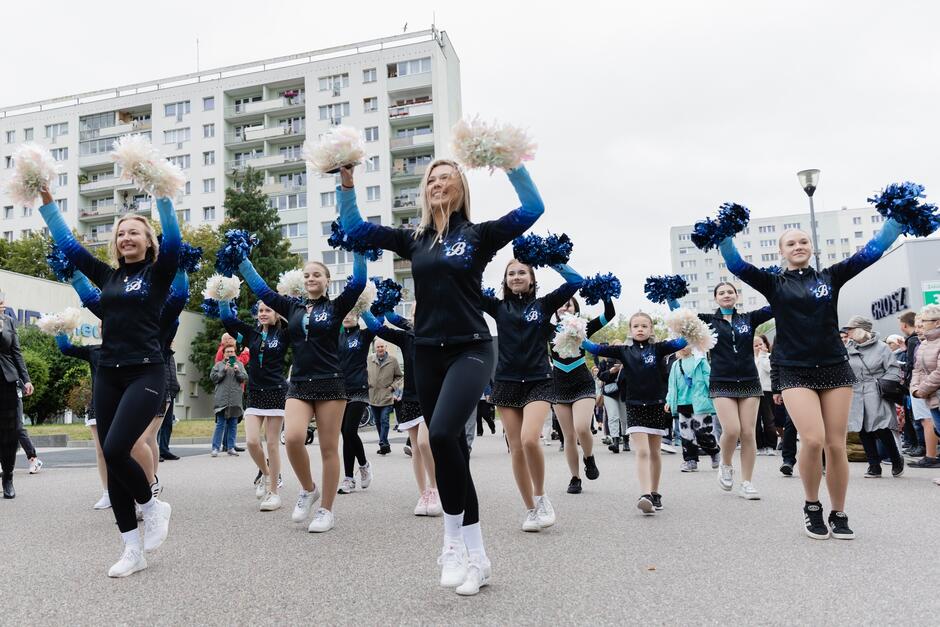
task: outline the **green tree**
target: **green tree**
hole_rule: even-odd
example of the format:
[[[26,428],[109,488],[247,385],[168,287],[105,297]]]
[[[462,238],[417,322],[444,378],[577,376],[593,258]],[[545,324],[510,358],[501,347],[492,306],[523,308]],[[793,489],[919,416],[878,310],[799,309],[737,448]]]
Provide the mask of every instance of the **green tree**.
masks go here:
[[[51,243],[51,239],[39,233],[34,233],[11,242],[0,240],[0,269],[11,271],[26,275],[56,281],[55,277],[48,265],[45,258]],[[107,262],[107,246],[89,247],[89,251],[99,259]]]
[[[25,399],[24,410],[32,419],[34,424],[40,424],[53,418],[68,407],[69,392],[89,376],[89,368],[86,362],[62,355],[51,336],[44,334],[35,327],[28,327],[19,330],[19,339],[35,390],[33,395]]]
[[[37,407],[41,406],[44,394],[48,391],[49,375],[49,368],[40,354],[33,350],[23,347],[22,354],[34,388],[34,393],[30,396],[23,396],[23,408],[24,414],[32,419],[33,424],[39,424],[44,421],[37,414]]]

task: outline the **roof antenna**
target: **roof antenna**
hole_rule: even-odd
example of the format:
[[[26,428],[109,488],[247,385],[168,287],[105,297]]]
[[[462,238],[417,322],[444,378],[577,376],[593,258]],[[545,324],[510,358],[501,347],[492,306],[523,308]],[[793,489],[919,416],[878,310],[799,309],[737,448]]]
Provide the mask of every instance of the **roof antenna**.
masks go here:
[[[200,70],[199,47],[199,40],[197,36],[196,41],[196,56],[197,74]]]

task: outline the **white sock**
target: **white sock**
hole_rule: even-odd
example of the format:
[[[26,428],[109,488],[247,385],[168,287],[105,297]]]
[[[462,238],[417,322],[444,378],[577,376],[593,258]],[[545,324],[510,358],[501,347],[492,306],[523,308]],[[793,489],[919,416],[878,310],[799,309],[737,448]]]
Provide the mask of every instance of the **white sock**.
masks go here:
[[[462,535],[468,551],[476,551],[484,555],[485,555],[481,527],[479,522],[462,527]]]
[[[444,520],[445,539],[459,539],[462,537],[461,530],[463,519],[463,512],[455,515],[445,513],[443,514]]]
[[[540,499],[544,498],[544,495],[535,495],[534,498],[536,506],[536,508],[538,507],[538,503]]]
[[[142,511],[142,512],[146,513],[150,512],[157,502],[157,498],[152,498],[145,503],[139,505]]]
[[[345,478],[350,481],[354,481],[354,478],[350,476],[346,476]]]
[[[141,544],[139,531],[136,529],[130,531],[121,533],[121,536],[126,547],[130,547],[139,548]]]

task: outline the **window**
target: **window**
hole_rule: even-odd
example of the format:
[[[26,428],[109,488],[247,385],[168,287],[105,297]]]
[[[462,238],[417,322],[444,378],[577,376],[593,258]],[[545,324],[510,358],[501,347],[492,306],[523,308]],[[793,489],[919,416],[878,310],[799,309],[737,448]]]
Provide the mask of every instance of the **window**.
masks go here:
[[[32,207],[27,207],[23,206],[22,209],[21,213],[21,217],[28,217],[32,216]]]
[[[679,254],[682,255],[688,254],[689,249],[684,247],[683,248],[679,248]]]
[[[880,231],[879,229],[876,229],[872,231],[872,233],[873,237],[878,235]]]
[[[106,154],[113,150],[114,144],[114,140],[111,138],[107,138],[103,139],[95,139],[80,142],[79,146],[80,150],[80,156],[99,154]]]
[[[343,102],[320,106],[319,109],[319,120],[329,120],[333,123],[339,124],[343,117],[348,117],[350,114],[350,106],[349,102]]]
[[[327,265],[332,265],[348,263],[353,263],[353,253],[342,250],[323,251],[323,263]]]
[[[760,240],[760,243],[761,247],[772,247],[775,243],[773,239],[762,239],[764,240]]]
[[[8,130],[5,135],[7,144],[11,144],[15,142],[15,130]]]
[[[844,245],[848,245],[849,243],[849,238],[847,238],[843,237],[845,238],[840,238],[840,243]]]
[[[283,129],[285,134],[291,134],[304,132],[305,126],[305,116],[297,116],[278,120],[278,126]]]
[[[189,393],[190,397],[198,397],[199,393],[199,381],[189,381]]]
[[[745,255],[744,259],[748,262],[752,262],[753,260],[753,256],[751,255]]]
[[[782,226],[785,230],[790,229],[800,229],[801,227],[801,223],[797,222],[793,222],[795,223],[786,223]]]
[[[751,242],[749,241],[745,241],[741,244],[743,244],[743,247],[748,249],[751,248]]]
[[[190,127],[164,131],[164,144],[182,143],[190,140]]]
[[[203,179],[203,186],[204,188],[203,193],[214,193],[216,188],[215,183],[215,178],[210,178],[208,179]]]
[[[857,225],[861,224],[861,217],[853,217],[853,225]]]
[[[66,213],[68,210],[68,198],[60,198],[55,200],[59,208],[62,213]]]
[[[686,274],[680,275],[687,281],[697,281],[698,279],[698,275],[693,273],[694,274]]]
[[[422,125],[422,126],[402,128],[396,129],[396,137],[408,137],[420,135],[429,135],[433,133],[433,128],[429,125]]]
[[[189,169],[191,165],[191,158],[189,154],[185,154],[187,155],[182,155],[170,157],[167,158],[168,161],[178,166],[182,169]]]
[[[11,219],[13,216],[14,207],[12,206],[5,206],[3,209],[3,218],[6,219]]]
[[[678,240],[681,241],[688,241],[690,238],[690,234],[686,233],[680,233],[678,236]]]
[[[332,233],[332,222],[328,221],[324,221],[326,222],[321,222],[321,235],[326,236],[330,236]],[[326,254],[324,252],[324,260]],[[335,259],[335,253],[334,255],[334,261]]]
[[[244,112],[248,103],[254,102],[258,102],[262,100],[262,96],[259,95],[245,97],[239,98],[234,99],[234,112],[237,113]]]
[[[828,255],[828,259],[831,260],[835,260],[837,256],[835,253],[829,253]]]
[[[854,233],[854,237],[857,238],[862,238],[863,236],[863,232],[861,231],[855,231]]]
[[[380,170],[380,157],[377,155],[367,158],[365,164],[366,168],[366,172],[372,172]]]
[[[307,223],[305,222],[298,223],[282,224],[281,227],[281,233],[282,237],[288,238],[305,237],[307,234]]]
[[[4,231],[3,234],[3,238],[8,242],[12,242],[13,240],[13,231]]]
[[[694,260],[682,260],[684,261],[680,261],[680,268],[691,268],[696,266],[697,262]]]
[[[279,154],[285,158],[285,160],[298,160],[302,158],[303,146],[299,144],[297,145],[279,147]]]
[[[177,216],[179,221],[187,223],[190,221],[190,209],[186,208],[186,209],[177,210]]]
[[[168,104],[165,104],[165,117],[169,117],[176,116],[178,120],[182,119],[183,115],[190,113],[190,101],[187,100]]]
[[[348,73],[344,73],[335,75],[320,77],[318,81],[318,85],[319,91],[328,91],[332,90],[338,95],[340,88],[349,86],[349,77]]]
[[[306,192],[299,192],[301,193],[275,195],[269,197],[269,206],[280,211],[306,208],[307,204],[307,196]]]
[[[850,253],[843,253],[842,256],[843,259],[848,259],[850,255],[848,254]]]
[[[376,68],[369,68],[363,70],[363,77],[362,82],[367,83],[376,82],[377,76]]]
[[[767,225],[763,226],[759,226],[759,233],[774,233],[775,231],[775,225]]]
[[[380,186],[366,186],[367,197],[367,201],[373,201],[380,200]]]
[[[12,156],[6,156],[5,159],[5,169],[9,169],[13,168],[14,164]]]
[[[215,109],[215,101],[214,97],[210,96],[211,97],[203,97],[203,111],[210,111]]]
[[[209,124],[203,124],[203,138],[211,138],[215,136],[215,123]]]
[[[50,151],[53,158],[57,161],[64,161],[68,159],[68,148],[67,147],[63,148],[53,149]]]
[[[27,128],[25,129],[24,130],[24,141],[32,141],[34,138],[34,129],[32,128]]]
[[[186,374],[185,362],[176,362],[176,368],[177,374],[184,375]]]
[[[203,153],[203,157],[204,165],[208,166],[209,165],[215,165],[215,151],[207,151]]]
[[[770,261],[777,261],[778,259],[778,254],[774,253],[770,253],[766,254],[762,254],[761,256],[761,260],[765,262]]]
[[[706,280],[712,280],[714,276],[714,273],[712,272],[706,272],[705,275]]]
[[[335,192],[324,192],[320,194],[321,201],[321,207],[331,207],[335,206]]]
[[[214,221],[216,217],[215,206],[208,206],[203,208],[203,221]]]
[[[374,112],[378,110],[378,101],[377,97],[371,97],[363,99],[363,108],[365,113]]]
[[[183,194],[186,195],[190,195],[191,193],[191,181],[186,181]]]
[[[400,62],[387,65],[388,78],[431,72],[431,61],[430,57]]]
[[[365,141],[368,142],[378,141],[379,137],[379,130],[377,126],[375,127],[368,127],[364,129]]]
[[[48,125],[45,126],[45,138],[54,139],[59,136],[68,135],[68,123],[66,122]]]
[[[827,245],[835,245],[835,239],[827,239],[826,242]]]
[[[380,226],[382,225],[381,216],[370,216],[365,219],[370,223],[373,224]]]
[[[885,220],[884,216],[878,215],[874,215],[872,216],[871,217],[871,222],[874,223],[879,223],[884,221]]]
[[[30,237],[32,234],[32,229],[23,229],[21,232],[21,237],[24,238]]]
[[[57,187],[63,187],[67,186],[68,182],[68,173],[59,173],[57,177]]]
[[[714,259],[710,258],[706,258],[704,261],[704,265],[707,266],[712,266]]]
[[[292,173],[282,174],[278,176],[278,183],[279,183],[287,188],[299,188],[306,185],[306,172],[296,172]]]

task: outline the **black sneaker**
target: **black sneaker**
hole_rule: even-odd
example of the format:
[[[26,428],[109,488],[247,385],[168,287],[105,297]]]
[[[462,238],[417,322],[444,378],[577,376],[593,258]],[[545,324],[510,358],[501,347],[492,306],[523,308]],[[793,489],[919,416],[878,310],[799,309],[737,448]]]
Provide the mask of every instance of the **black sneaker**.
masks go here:
[[[882,471],[880,465],[870,464],[864,475],[865,478],[880,478],[882,475]]]
[[[850,540],[855,538],[854,532],[849,528],[847,515],[843,512],[839,511],[831,511],[828,520],[832,537],[837,539]]]
[[[168,451],[161,454],[162,458],[166,460],[171,461],[179,460],[181,458],[180,457]]]
[[[908,450],[906,454],[910,457],[916,458],[926,456],[926,448],[923,446],[917,446]]]
[[[793,464],[788,462],[784,462],[780,467],[780,472],[784,475],[789,477],[793,475]]]
[[[659,511],[663,509],[662,500],[662,495],[658,493],[654,492],[650,495],[655,510]]]
[[[570,481],[567,489],[567,493],[572,494],[580,494],[582,491],[581,479],[573,476]]]
[[[909,467],[922,468],[940,468],[940,458],[934,457],[930,457],[926,456],[920,459],[909,463]]]
[[[637,503],[637,507],[642,513],[646,515],[652,515],[655,511],[655,507],[653,503],[653,496],[649,494],[645,494],[639,498]]]
[[[821,540],[829,538],[830,534],[829,529],[824,522],[822,512],[822,505],[818,502],[812,503],[806,502],[804,506],[804,519],[805,531],[808,536],[812,538]]]
[[[613,437],[610,444],[608,448],[611,452],[616,454],[620,452],[620,437]]]
[[[590,480],[596,480],[599,476],[599,470],[596,464],[594,456],[592,456],[583,458],[585,466],[585,471],[586,477]]]
[[[623,441],[623,451],[626,452],[630,452],[631,450],[629,440],[629,438],[624,438]]]
[[[892,477],[899,477],[903,475],[905,468],[905,463],[903,458],[900,458],[896,463],[892,463]]]

